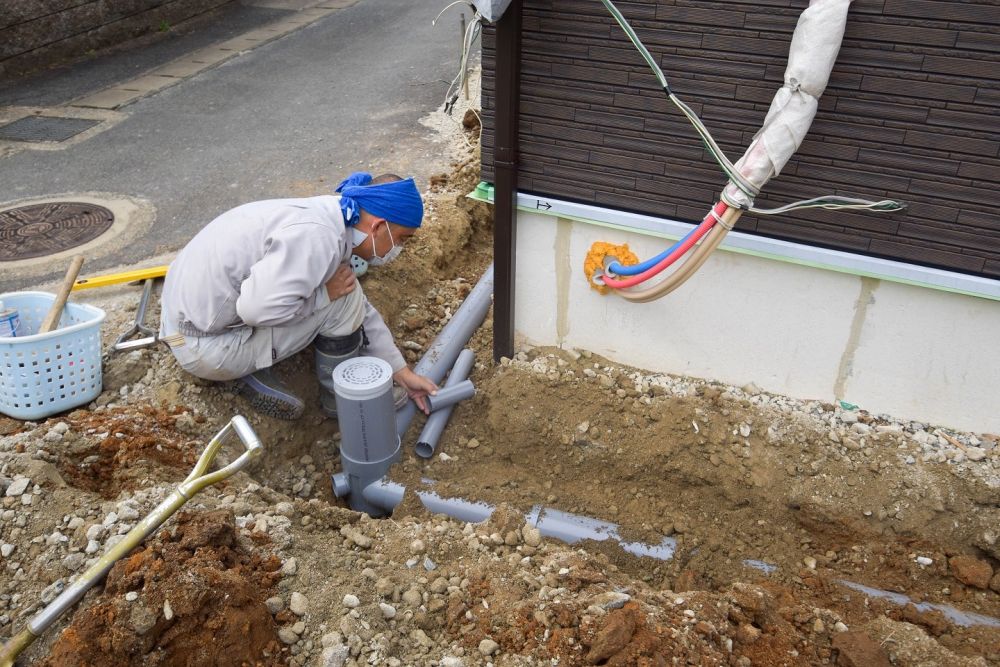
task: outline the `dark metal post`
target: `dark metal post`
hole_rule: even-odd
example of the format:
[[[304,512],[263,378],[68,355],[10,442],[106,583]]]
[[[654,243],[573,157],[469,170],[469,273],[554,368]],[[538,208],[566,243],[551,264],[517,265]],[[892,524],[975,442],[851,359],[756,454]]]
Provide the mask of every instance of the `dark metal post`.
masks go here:
[[[494,161],[495,186],[494,211],[494,263],[495,267],[493,352],[495,362],[504,356],[512,357],[514,352],[514,311],[517,173],[518,150],[520,49],[522,0],[513,0],[497,24],[496,36],[495,109],[495,138]]]

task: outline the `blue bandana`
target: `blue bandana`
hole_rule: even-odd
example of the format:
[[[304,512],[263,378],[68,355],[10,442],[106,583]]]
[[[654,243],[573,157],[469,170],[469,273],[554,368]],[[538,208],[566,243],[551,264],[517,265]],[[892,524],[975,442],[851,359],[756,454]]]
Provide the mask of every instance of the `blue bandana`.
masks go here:
[[[373,215],[398,225],[414,228],[420,227],[423,215],[423,203],[413,178],[371,186],[372,175],[365,172],[355,172],[339,184],[335,191],[341,195],[340,204],[346,225],[351,226],[358,224],[361,208]]]

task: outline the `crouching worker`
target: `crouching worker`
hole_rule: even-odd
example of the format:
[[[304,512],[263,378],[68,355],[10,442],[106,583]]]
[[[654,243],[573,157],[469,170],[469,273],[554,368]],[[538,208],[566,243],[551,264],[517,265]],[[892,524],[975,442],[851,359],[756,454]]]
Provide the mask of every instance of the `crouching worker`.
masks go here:
[[[367,301],[351,267],[352,254],[374,267],[392,261],[421,224],[424,206],[413,180],[387,174],[374,179],[359,171],[341,183],[336,195],[261,201],[238,206],[211,221],[183,249],[169,267],[163,290],[160,334],[184,370],[212,381],[233,381],[257,411],[283,419],[297,419],[305,406],[275,375],[271,367],[313,343],[323,411],[335,418],[332,370],[342,362],[364,352],[389,362],[397,386],[397,407],[409,396],[426,412],[424,397],[437,391],[432,381],[413,372],[406,364],[381,316]]]

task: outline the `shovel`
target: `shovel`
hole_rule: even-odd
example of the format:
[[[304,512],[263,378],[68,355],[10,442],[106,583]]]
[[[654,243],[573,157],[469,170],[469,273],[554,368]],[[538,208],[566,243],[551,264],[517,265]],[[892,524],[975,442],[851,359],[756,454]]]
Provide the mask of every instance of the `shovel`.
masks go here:
[[[128,533],[122,541],[112,547],[70,586],[28,622],[27,627],[7,642],[0,651],[0,667],[12,667],[16,658],[26,649],[68,609],[78,601],[90,588],[103,579],[115,562],[124,556],[151,534],[177,510],[201,490],[231,476],[261,454],[262,446],[259,439],[245,418],[237,415],[220,431],[212,438],[190,474],[167,498]],[[245,451],[232,463],[214,472],[206,474],[206,470],[215,458],[221,447],[235,432],[245,447]]]

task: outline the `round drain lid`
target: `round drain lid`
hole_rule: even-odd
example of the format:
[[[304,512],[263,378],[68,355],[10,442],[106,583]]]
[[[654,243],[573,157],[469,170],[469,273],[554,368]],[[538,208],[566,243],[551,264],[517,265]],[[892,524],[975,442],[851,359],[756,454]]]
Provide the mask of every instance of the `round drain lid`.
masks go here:
[[[391,366],[385,361],[375,357],[364,356],[353,358],[343,362],[333,370],[333,379],[336,393],[344,398],[357,401],[371,399],[391,390],[392,382],[392,373]]]
[[[114,214],[107,208],[91,203],[61,201],[57,202],[38,203],[0,211],[0,262],[37,258],[58,253],[88,243],[108,231],[114,223]]]

